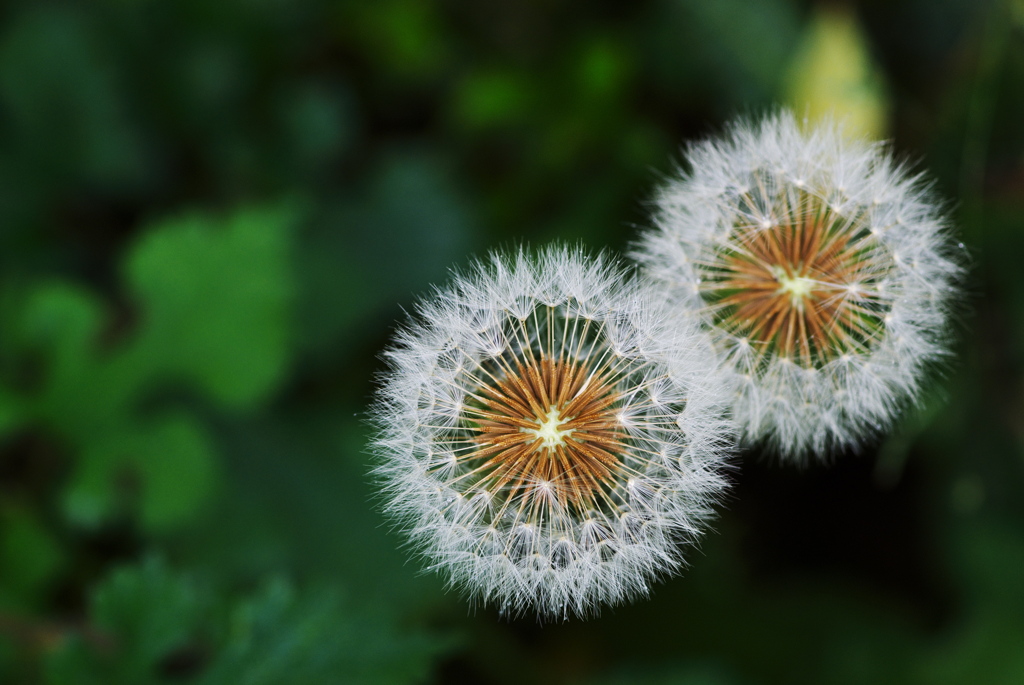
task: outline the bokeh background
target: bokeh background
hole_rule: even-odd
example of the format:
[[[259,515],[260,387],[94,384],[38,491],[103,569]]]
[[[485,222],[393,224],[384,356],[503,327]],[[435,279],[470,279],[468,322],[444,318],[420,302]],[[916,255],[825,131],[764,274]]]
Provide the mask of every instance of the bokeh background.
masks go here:
[[[95,0],[9,0],[0,7],[0,683],[54,685],[417,683],[941,684],[1024,683],[1024,80],[1024,1],[872,0],[844,4],[782,0],[341,0]],[[411,560],[372,502],[365,410],[392,326],[429,286],[493,247],[560,240],[621,252],[646,220],[646,198],[677,160],[681,141],[717,132],[734,115],[764,112],[781,102],[812,118],[832,109],[931,175],[971,257],[954,358],[895,432],[825,466],[783,469],[753,449],[738,457],[734,488],[686,574],[655,586],[651,599],[605,611],[599,619],[546,625],[471,608]]]

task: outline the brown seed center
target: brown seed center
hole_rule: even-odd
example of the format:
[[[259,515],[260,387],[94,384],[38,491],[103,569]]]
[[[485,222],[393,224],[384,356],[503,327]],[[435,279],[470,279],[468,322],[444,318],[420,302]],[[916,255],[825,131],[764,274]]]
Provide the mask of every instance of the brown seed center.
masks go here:
[[[869,228],[867,216],[862,212],[843,216],[822,200],[802,191],[793,197],[777,198],[774,214],[779,220],[736,225],[726,242],[702,268],[701,292],[714,313],[715,322],[727,331],[748,340],[760,353],[790,359],[808,368],[818,367],[842,354],[866,352],[881,332],[886,306],[878,286],[891,264],[891,259]]]
[[[622,465],[621,454],[629,443],[617,417],[620,396],[608,382],[608,373],[593,372],[586,363],[563,359],[553,360],[542,357],[518,362],[502,379],[480,388],[477,405],[469,410],[473,425],[472,440],[476,447],[466,457],[480,477],[476,485],[493,493],[507,489],[512,493],[522,493],[529,499],[544,499],[582,509],[598,506],[599,501],[612,486]]]

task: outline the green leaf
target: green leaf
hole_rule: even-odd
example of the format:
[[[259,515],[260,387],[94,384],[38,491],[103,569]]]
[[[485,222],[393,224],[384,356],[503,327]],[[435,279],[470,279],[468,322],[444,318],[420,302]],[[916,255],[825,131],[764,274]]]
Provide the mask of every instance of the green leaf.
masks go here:
[[[366,614],[353,611],[331,590],[300,593],[283,581],[272,582],[252,597],[218,602],[187,576],[171,572],[163,562],[152,559],[140,565],[119,570],[97,588],[91,607],[90,628],[59,646],[46,662],[48,685],[142,685],[183,682],[199,685],[267,685],[400,684],[422,682],[435,658],[451,646],[451,641],[401,629],[383,611]]]
[[[167,682],[160,674],[160,663],[173,652],[193,643],[210,600],[190,578],[172,573],[162,561],[151,559],[139,566],[120,569],[96,589],[91,606],[91,628],[61,646],[47,660],[47,682],[53,685],[83,685],[97,683],[108,685],[143,685]]]
[[[117,648],[124,671],[142,676],[147,669],[174,649],[187,644],[192,638],[206,608],[206,599],[196,584],[188,577],[172,573],[162,561],[151,559],[136,567],[118,570],[96,591],[93,601],[93,615],[97,628],[115,638],[119,643]]]
[[[343,578],[360,592],[351,600],[360,607],[373,606],[377,612],[391,606],[406,616],[430,613],[449,608],[459,614],[463,606],[453,593],[446,593],[440,575],[422,572],[421,564],[409,560],[408,550],[401,549],[401,537],[389,530],[372,503],[376,492],[366,476],[366,427],[353,417],[351,407],[312,405],[285,418],[273,413],[222,424],[218,433],[230,479],[224,479],[211,517],[191,531],[179,552],[191,564],[214,567],[230,576],[251,574],[253,568],[272,569],[285,565],[306,577],[325,579]]]
[[[84,445],[79,453],[71,476],[62,495],[63,512],[70,521],[87,528],[97,527],[119,510],[119,504],[123,500],[117,479],[123,463],[120,450],[112,449],[110,443],[111,441]]]
[[[126,279],[143,311],[143,322],[133,353],[147,360],[154,372],[190,382],[228,408],[245,409],[261,401],[274,389],[288,368],[290,331],[289,306],[293,295],[289,261],[289,237],[296,216],[288,207],[249,208],[221,221],[205,215],[192,215],[170,220],[151,229],[134,247],[126,262]]]
[[[229,409],[247,409],[267,396],[285,373],[289,357],[291,282],[288,248],[294,213],[283,207],[245,210],[222,222],[196,215],[165,223],[148,233],[130,254],[126,267],[129,284],[142,310],[140,327],[127,344],[99,349],[106,313],[94,296],[72,285],[56,283],[37,286],[22,305],[15,340],[40,370],[39,390],[22,403],[0,392],[0,428],[35,418],[69,442],[78,456],[63,497],[65,513],[76,523],[93,527],[121,512],[139,512],[143,526],[151,531],[164,530],[193,516],[210,494],[216,475],[214,449],[202,428],[189,415],[153,413],[144,420],[136,416],[140,402],[169,382],[189,384]]]
[[[166,528],[196,515],[202,506],[209,498],[217,479],[216,465],[214,449],[204,427],[194,418],[188,414],[166,415],[139,434],[132,459],[143,480],[143,497],[140,505],[141,523],[150,530]]]
[[[48,353],[51,363],[50,380],[55,383],[68,382],[82,372],[92,361],[96,340],[105,316],[102,306],[92,295],[73,285],[56,282],[39,285],[28,297],[20,324],[23,342]]]
[[[170,414],[135,425],[125,425],[121,430],[86,445],[65,494],[65,509],[70,519],[87,526],[95,526],[123,509],[137,510],[143,526],[151,531],[164,530],[196,516],[207,501],[217,480],[216,457],[212,444],[201,424],[188,414]]]
[[[126,410],[134,388],[121,384],[124,378],[107,375],[103,364],[98,361],[98,339],[106,314],[103,307],[93,295],[71,284],[47,283],[39,286],[27,297],[20,323],[22,343],[41,357],[42,374],[41,387],[32,408],[46,423],[58,428],[63,435],[81,444],[108,432]]]
[[[334,593],[323,592],[300,596],[286,583],[279,581],[270,584],[260,595],[238,606],[231,615],[230,630],[223,650],[199,685],[327,685],[335,683],[420,683],[427,674],[433,657],[447,643],[423,636],[397,634],[393,626],[378,616],[358,615],[347,609]]]
[[[9,507],[0,513],[0,605],[22,609],[30,608],[37,596],[54,577],[64,560],[64,552],[58,543],[30,509],[19,507]]]

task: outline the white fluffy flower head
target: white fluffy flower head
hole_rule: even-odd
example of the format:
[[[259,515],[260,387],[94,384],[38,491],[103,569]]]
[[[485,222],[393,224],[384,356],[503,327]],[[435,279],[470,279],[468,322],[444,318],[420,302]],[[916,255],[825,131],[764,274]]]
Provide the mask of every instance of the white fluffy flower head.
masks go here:
[[[735,393],[734,415],[747,441],[767,440],[782,457],[797,459],[852,445],[889,424],[902,406],[918,393],[923,369],[946,353],[945,335],[948,306],[959,270],[947,227],[920,178],[906,174],[884,145],[849,139],[833,122],[805,129],[787,112],[756,122],[736,122],[723,139],[705,141],[688,148],[688,169],[666,183],[657,197],[656,227],[643,235],[634,254],[650,275],[670,288],[677,313],[697,319],[712,332]]]
[[[719,387],[708,379],[715,367],[706,338],[693,327],[666,326],[656,291],[605,262],[564,248],[550,248],[534,258],[522,251],[510,256],[495,255],[420,304],[417,317],[399,332],[396,344],[386,353],[390,364],[373,411],[379,462],[375,472],[384,490],[385,509],[431,566],[476,600],[510,614],[533,613],[555,619],[592,614],[601,606],[646,593],[652,579],[682,566],[681,544],[693,541],[724,483],[720,472],[731,438]]]

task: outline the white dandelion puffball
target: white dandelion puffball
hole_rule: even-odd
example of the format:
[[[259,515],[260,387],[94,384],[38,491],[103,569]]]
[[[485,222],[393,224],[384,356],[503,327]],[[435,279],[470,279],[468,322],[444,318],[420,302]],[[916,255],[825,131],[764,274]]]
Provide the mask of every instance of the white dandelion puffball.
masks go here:
[[[803,129],[789,113],[779,113],[758,123],[735,122],[723,139],[705,141],[687,149],[688,168],[663,186],[656,199],[655,228],[643,235],[633,254],[650,276],[667,287],[677,312],[700,320],[712,333],[734,391],[733,414],[746,441],[765,441],[781,457],[796,460],[852,446],[889,425],[902,407],[917,395],[925,368],[946,354],[948,307],[960,270],[948,227],[919,176],[908,175],[883,144],[848,139],[833,122]]]
[[[656,291],[637,279],[628,279],[607,261],[564,248],[550,248],[533,257],[523,251],[508,256],[494,255],[418,305],[418,315],[398,333],[372,414],[375,428],[376,476],[383,490],[385,510],[429,564],[477,602],[496,606],[502,613],[558,619],[594,614],[600,606],[647,594],[650,581],[682,566],[681,545],[694,540],[725,483],[720,472],[734,436],[722,410],[728,397],[709,376],[716,368],[707,337],[695,328],[667,326]]]

